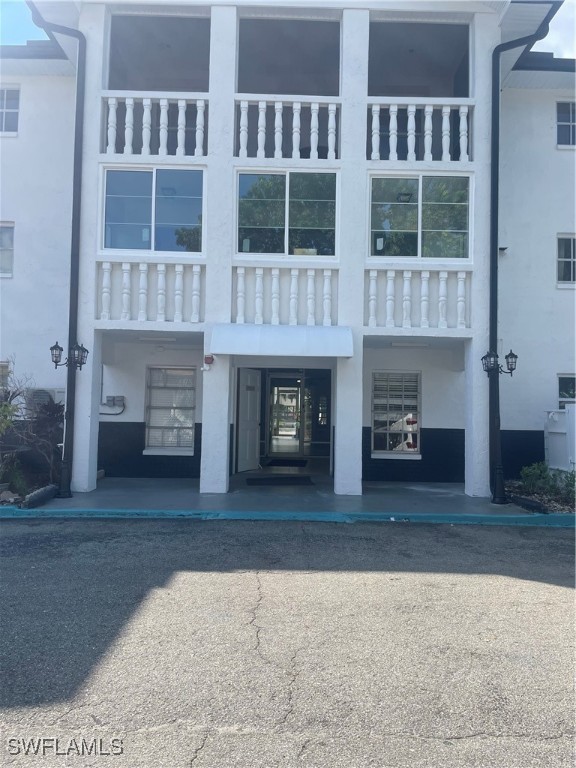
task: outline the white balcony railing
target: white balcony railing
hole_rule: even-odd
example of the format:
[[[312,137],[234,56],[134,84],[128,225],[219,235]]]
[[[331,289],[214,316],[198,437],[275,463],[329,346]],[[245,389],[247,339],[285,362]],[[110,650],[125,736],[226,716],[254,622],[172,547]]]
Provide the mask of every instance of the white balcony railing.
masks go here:
[[[403,99],[395,98],[371,98],[368,110],[368,142],[367,159],[374,160],[415,162],[419,161],[468,162],[471,158],[471,137],[472,99]]]
[[[365,325],[372,329],[377,327],[411,329],[417,328],[460,329],[470,328],[470,301],[471,271],[459,269],[446,270],[411,269],[365,269]]]
[[[205,271],[203,265],[190,263],[133,262],[108,260],[96,263],[97,304],[96,318],[102,321],[139,322],[147,321],[181,323],[198,323],[204,320]]]
[[[236,266],[234,270],[233,281],[232,321],[239,324],[248,323],[252,324],[328,326],[337,325],[337,286],[338,270],[332,269],[296,267],[292,266],[280,267]]]
[[[334,160],[338,157],[339,131],[339,115],[340,105],[338,99],[323,99],[316,97],[296,97],[236,95],[236,132],[235,155],[241,158],[253,157],[258,158],[283,158],[316,160],[321,159]]]
[[[122,155],[202,157],[207,154],[207,107],[206,94],[176,93],[163,94],[142,92],[108,91],[103,96],[104,125],[101,152],[110,155]]]

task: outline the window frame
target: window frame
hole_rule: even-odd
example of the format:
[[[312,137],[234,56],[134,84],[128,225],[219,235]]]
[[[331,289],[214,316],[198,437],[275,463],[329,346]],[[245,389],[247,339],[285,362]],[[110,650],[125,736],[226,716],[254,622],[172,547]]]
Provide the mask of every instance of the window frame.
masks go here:
[[[558,129],[560,125],[568,126],[571,130],[571,133],[576,134],[576,100],[557,100],[555,103],[555,121],[556,143],[556,148],[565,150],[576,149],[576,143],[560,143],[558,140]],[[570,112],[574,119],[567,122],[560,122],[558,118],[558,108],[560,104],[566,104],[570,105]]]
[[[180,259],[184,258],[199,259],[205,259],[205,230],[204,226],[206,218],[206,166],[164,165],[160,166],[144,165],[128,165],[106,165],[102,167],[101,178],[101,188],[99,196],[100,214],[99,254],[110,257],[114,254],[119,255],[138,254],[139,259],[145,255],[160,256],[167,259]],[[201,234],[201,249],[197,251],[175,250],[155,250],[153,246],[155,241],[156,187],[156,178],[158,170],[179,171],[193,171],[202,173],[202,187],[201,210],[202,223]],[[133,248],[114,248],[106,246],[106,204],[108,171],[152,173],[151,209],[150,238],[151,247],[139,249]]]
[[[417,263],[420,267],[425,264],[434,265],[440,264],[450,266],[464,264],[468,266],[473,263],[474,243],[474,177],[469,172],[425,170],[401,171],[391,171],[373,170],[368,175],[367,237],[366,254],[366,266],[380,264],[388,266],[393,262],[400,265]],[[467,235],[468,239],[467,248],[467,256],[462,258],[446,256],[442,257],[426,257],[422,255],[422,208],[423,204],[422,193],[423,179],[427,177],[432,178],[465,178],[468,182],[468,199],[467,212],[468,224]],[[418,219],[417,240],[417,254],[413,256],[399,256],[378,254],[372,255],[372,197],[373,183],[374,179],[416,179],[418,183],[418,202],[417,215]]]
[[[21,85],[2,84],[0,87],[0,92],[13,91],[18,91],[18,109],[6,109],[5,106],[0,106],[0,137],[5,138],[17,137],[20,125],[21,90]],[[15,131],[7,131],[3,130],[5,112],[16,113],[17,117],[17,126]]]
[[[235,192],[236,198],[235,213],[233,254],[236,259],[256,259],[263,260],[268,259],[281,260],[319,260],[323,263],[338,259],[339,245],[339,207],[338,203],[340,198],[340,175],[337,170],[327,170],[315,168],[298,169],[247,167],[237,168]],[[301,254],[289,253],[290,221],[289,215],[290,197],[290,177],[293,174],[331,175],[335,177],[334,218],[334,254]],[[282,176],[286,179],[284,205],[284,252],[255,252],[239,250],[240,210],[240,179],[242,175],[275,176]]]
[[[11,268],[9,272],[7,271],[5,272],[0,270],[0,279],[8,279],[13,278],[14,274],[14,266],[15,244],[15,222],[5,221],[0,221],[0,228],[6,228],[12,230],[12,245],[11,249],[6,249],[6,251],[12,250],[11,251],[12,256],[11,261]]]
[[[571,234],[561,233],[556,236],[556,251],[555,266],[556,276],[555,278],[557,287],[567,289],[576,288],[576,234]],[[566,262],[572,265],[572,272],[574,276],[574,280],[559,280],[559,266],[561,261]],[[571,257],[569,260],[565,259],[560,259],[560,240],[571,240]]]
[[[372,459],[415,460],[422,460],[422,371],[392,370],[383,370],[379,369],[372,371],[371,379],[370,402],[370,429],[371,433],[370,450]],[[376,376],[382,374],[388,376],[412,376],[416,377],[417,387],[417,423],[415,431],[417,438],[417,450],[413,451],[405,450],[400,451],[376,449],[374,443],[375,427],[374,429],[375,415],[374,401]],[[385,430],[386,434],[391,430]],[[402,419],[407,418],[403,415]]]
[[[143,455],[163,455],[186,456],[194,456],[194,448],[196,437],[196,421],[198,386],[198,366],[156,365],[148,365],[146,369],[145,388],[144,421],[145,426]],[[151,383],[151,374],[153,370],[168,371],[186,371],[193,374],[194,384],[193,388],[194,396],[194,405],[192,409],[193,423],[192,427],[173,427],[173,429],[191,429],[193,434],[192,439],[192,445],[183,447],[177,446],[150,446],[148,432],[150,428],[150,423],[149,412],[152,406],[150,404],[152,386]],[[177,389],[174,387],[164,387],[167,389]],[[162,389],[160,386],[155,389]]]

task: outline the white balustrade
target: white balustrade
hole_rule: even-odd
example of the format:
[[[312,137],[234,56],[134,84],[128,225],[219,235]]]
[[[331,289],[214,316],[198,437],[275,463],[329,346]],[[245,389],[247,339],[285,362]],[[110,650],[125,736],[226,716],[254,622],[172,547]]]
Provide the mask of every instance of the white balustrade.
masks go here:
[[[237,97],[236,102],[238,131],[236,145],[236,153],[238,157],[310,159],[314,160],[321,159],[336,160],[338,147],[338,115],[340,107],[339,102],[301,96],[293,101],[286,101],[284,97],[269,97],[261,98],[245,95]]]
[[[103,101],[105,113],[104,117],[106,129],[106,145],[103,150],[109,155],[178,156],[204,157],[206,106],[206,101],[197,94],[169,94],[162,96],[155,94],[115,92],[106,92]]]
[[[472,274],[471,270],[424,270],[412,268],[408,270],[388,269],[366,269],[365,280],[365,323],[369,328],[412,329],[465,329],[470,327],[470,314],[469,299]]]
[[[469,99],[422,99],[396,98],[392,99],[381,98],[370,101],[368,112],[368,131],[369,145],[367,157],[372,160],[419,162],[441,161],[446,162],[468,162],[471,155],[469,121],[472,110],[473,102]]]
[[[315,268],[238,266],[234,268],[232,321],[238,324],[248,323],[252,324],[328,326],[336,325],[337,270]]]
[[[182,263],[176,264],[166,263],[111,261],[97,263],[97,277],[98,297],[97,320],[124,323],[136,322],[183,323],[186,318],[191,323],[202,322],[203,265],[198,264]]]

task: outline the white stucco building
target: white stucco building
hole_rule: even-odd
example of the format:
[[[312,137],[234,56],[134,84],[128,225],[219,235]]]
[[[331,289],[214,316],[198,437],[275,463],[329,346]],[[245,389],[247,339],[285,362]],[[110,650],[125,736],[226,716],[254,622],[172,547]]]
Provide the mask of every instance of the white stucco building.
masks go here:
[[[75,101],[79,57],[76,40],[55,30],[52,41],[2,49],[1,220],[2,247],[0,362],[14,358],[18,370],[33,375],[37,387],[61,394],[67,375],[51,366],[48,350],[57,338],[66,349],[70,295],[73,193],[79,205],[78,278],[71,287],[78,297],[76,340],[90,350],[87,363],[76,376],[72,489],[93,490],[98,469],[115,476],[199,477],[201,492],[225,492],[231,475],[275,461],[306,461],[333,477],[336,494],[361,494],[363,479],[464,482],[468,495],[489,496],[489,386],[480,360],[490,345],[492,114],[493,51],[498,44],[537,33],[559,3],[492,1],[242,2],[106,3],[87,0],[73,3],[43,2],[38,7],[45,21],[81,31],[86,41],[81,188],[73,188]],[[501,380],[503,466],[507,475],[544,456],[544,414],[574,397],[575,179],[575,62],[529,52],[530,42],[501,53],[497,352],[519,354],[517,374]]]

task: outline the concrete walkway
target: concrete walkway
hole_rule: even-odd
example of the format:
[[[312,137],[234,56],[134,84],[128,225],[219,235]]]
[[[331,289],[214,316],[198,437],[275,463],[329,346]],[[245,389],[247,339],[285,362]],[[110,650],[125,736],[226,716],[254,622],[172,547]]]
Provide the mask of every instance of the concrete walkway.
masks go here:
[[[418,484],[365,482],[363,496],[341,496],[334,494],[331,477],[324,475],[314,475],[310,485],[246,486],[247,474],[232,477],[230,491],[226,494],[200,494],[197,479],[105,478],[99,481],[97,490],[87,493],[77,493],[70,499],[53,499],[39,509],[28,510],[0,509],[0,517],[140,517],[159,518],[184,516],[205,519],[266,519],[315,520],[336,522],[383,521],[540,525],[571,528],[574,524],[574,515],[548,515],[529,513],[514,504],[494,505],[487,499],[467,497],[461,484],[422,483]]]

